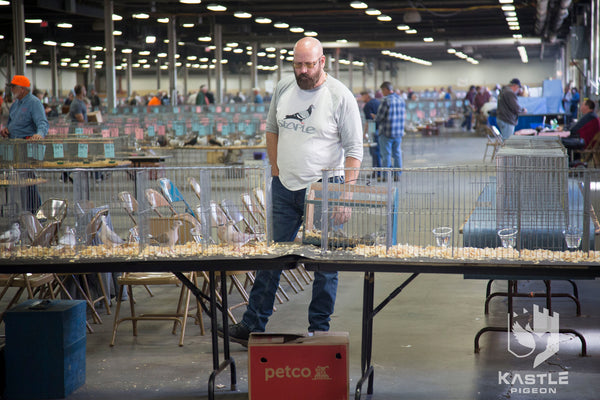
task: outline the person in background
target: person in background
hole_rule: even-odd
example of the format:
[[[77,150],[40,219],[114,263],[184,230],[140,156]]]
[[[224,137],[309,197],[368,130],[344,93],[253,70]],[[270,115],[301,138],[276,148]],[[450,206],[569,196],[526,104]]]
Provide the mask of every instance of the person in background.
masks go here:
[[[474,102],[476,94],[476,89],[474,85],[470,85],[469,89],[464,98],[463,103],[464,121],[462,122],[461,127],[468,132],[470,132],[472,128],[472,120],[473,114],[475,110]]]
[[[377,113],[372,115],[378,126],[380,154],[381,154],[381,167],[388,168],[392,167],[392,158],[394,168],[402,168],[402,161],[401,144],[404,133],[405,118],[406,112],[406,105],[403,99],[398,95],[394,93],[392,83],[385,80],[380,87],[384,97],[378,109]],[[394,181],[399,180],[400,171],[394,174]]]
[[[201,85],[198,93],[196,99],[196,105],[203,105],[214,104],[215,100],[214,99],[214,95],[210,92],[209,92],[207,87],[205,86],[207,85]]]
[[[515,128],[518,122],[518,116],[520,112],[525,112],[527,111],[518,104],[517,94],[521,87],[521,83],[519,79],[513,78],[507,86],[503,87],[498,99],[497,112],[497,124],[503,138],[505,140],[514,134]]]
[[[162,103],[158,95],[154,95],[152,92],[149,96],[150,99],[147,104],[149,106],[160,106]]]
[[[571,89],[570,110],[569,108],[571,120],[577,119],[579,103],[580,101],[580,95],[577,88],[573,87]]]
[[[365,142],[369,142],[369,133],[371,133],[371,141],[369,151],[372,158],[372,166],[375,168],[381,168],[381,163],[378,131],[376,123],[373,132],[369,132],[369,121],[373,121],[373,115],[376,114],[380,104],[379,100],[374,98],[374,93],[371,91],[363,91],[361,94],[361,99],[364,103],[363,111],[365,116],[365,123],[363,131],[363,138]],[[380,172],[374,173],[372,173],[374,178],[376,173],[380,177]]]
[[[70,90],[68,94],[66,100],[65,98],[64,105],[69,107],[75,97],[75,94],[73,90]]]
[[[258,88],[254,88],[253,91],[253,95],[254,97],[253,102],[256,104],[263,104],[263,99]]]
[[[70,105],[69,114],[68,113],[71,122],[84,123],[88,123],[87,114],[87,105],[84,99],[87,93],[84,85],[77,84],[74,88],[75,97]]]
[[[41,101],[30,93],[30,82],[27,77],[20,75],[15,75],[11,81],[10,85],[12,94],[15,100],[10,108],[7,126],[0,131],[0,135],[5,138],[17,139],[18,138],[24,139],[39,140],[43,139],[48,133],[49,125]]]
[[[28,78],[22,75],[15,75],[12,79],[10,85],[10,89],[15,100],[10,108],[7,126],[0,130],[0,137],[12,139],[24,139],[37,141],[45,138],[48,133],[49,126],[47,118],[41,101],[30,93],[31,84]],[[36,185],[21,188],[21,200],[24,209],[28,210],[35,213],[41,205],[41,199]],[[34,177],[33,173],[27,177]]]
[[[294,240],[304,217],[304,202],[307,186],[322,179],[322,169],[335,168],[345,172],[345,176],[331,176],[330,181],[352,185],[356,182],[363,152],[360,112],[355,98],[348,88],[324,71],[325,59],[321,43],[316,38],[304,37],[295,44],[293,59],[294,76],[286,76],[278,83],[272,98],[272,106],[269,110],[266,127],[267,149],[272,171],[272,182],[273,238],[275,242],[289,242]],[[248,305],[241,322],[229,327],[230,340],[246,346],[251,332],[263,332],[271,315],[282,270],[259,270],[250,293]],[[315,271],[312,296],[308,311],[309,331],[328,331],[337,293],[338,272]],[[337,225],[345,223],[350,217],[351,210],[347,207],[336,206],[332,214],[332,222]],[[222,328],[218,333],[223,335]]]
[[[571,160],[575,160],[580,158],[579,154],[574,154],[572,150],[579,149],[584,149],[589,145],[596,133],[600,132],[600,120],[595,112],[595,107],[596,105],[594,101],[587,99],[582,103],[581,108],[582,117],[571,127],[569,137],[561,139],[562,143],[567,149]]]
[[[100,98],[99,97],[94,88],[93,87],[90,91],[90,101],[91,109],[92,111],[96,111],[100,110],[101,102]]]

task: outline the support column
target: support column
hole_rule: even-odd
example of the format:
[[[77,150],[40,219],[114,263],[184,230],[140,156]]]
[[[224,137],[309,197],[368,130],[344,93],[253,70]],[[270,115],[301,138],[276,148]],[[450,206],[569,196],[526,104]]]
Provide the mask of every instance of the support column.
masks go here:
[[[24,2],[24,0],[12,0],[12,14],[13,24],[14,64],[15,68],[14,73],[16,75],[25,75],[26,64],[25,47]]]
[[[96,73],[95,62],[96,56],[94,51],[90,51],[89,70],[88,84],[89,86],[87,88],[89,92],[92,89],[96,89]]]
[[[590,47],[590,74],[589,85],[591,92],[590,92],[597,100],[600,93],[600,36],[598,24],[600,23],[600,0],[591,0]]]
[[[281,52],[281,48],[278,48],[277,51],[277,56],[276,60],[277,70],[276,77],[277,75],[277,81],[278,83],[281,79],[282,72],[283,66],[283,61]]]
[[[127,91],[127,95],[128,99],[131,97],[132,93],[132,55],[133,54],[129,53],[126,56],[127,62],[126,73]]]
[[[216,79],[215,102],[220,105],[223,101],[223,81],[222,50],[223,50],[222,39],[222,26],[219,24],[215,24],[214,27],[215,56],[216,62],[215,68],[216,72]]]
[[[157,85],[156,90],[157,92],[160,91],[161,81],[161,59],[159,58],[158,57],[156,63],[157,75],[156,73]]]
[[[348,81],[348,86],[351,92],[352,91],[353,93],[353,54],[351,53],[348,54],[349,63],[348,74],[349,74]]]
[[[374,69],[374,74],[373,72],[374,80],[374,90],[376,91],[379,86],[381,83],[382,82],[378,82],[378,75],[379,61],[380,60],[376,59],[373,61]]]
[[[335,62],[333,68],[334,66],[334,71],[333,71],[335,79],[339,79],[339,70],[340,62],[339,64],[340,54],[340,50],[339,48],[335,48],[334,51]]]
[[[183,62],[182,64],[183,70],[183,95],[185,99],[187,99],[188,89],[188,83],[189,73],[187,65],[187,62]]]
[[[176,107],[177,104],[177,76],[176,57],[175,57],[177,45],[176,32],[176,17],[170,15],[168,25],[168,61],[169,69],[168,67],[169,77],[169,89],[171,104]]]
[[[363,90],[366,90],[367,88],[367,61],[364,57],[362,60],[363,61],[362,80],[362,86]]]
[[[112,18],[114,5],[112,0],[104,0],[104,17],[105,39],[105,61],[104,65],[105,69],[106,79],[107,106],[109,110],[113,109],[116,105],[116,87],[115,82],[116,82],[115,59],[115,48],[113,32],[114,30],[114,24]]]
[[[52,46],[50,55],[51,77],[51,96],[56,99],[58,96],[58,71],[57,54],[57,50],[55,46]]]
[[[257,53],[258,51],[258,43],[253,41],[252,45],[251,66],[250,80],[251,84],[251,90],[258,87],[257,71],[258,59]]]

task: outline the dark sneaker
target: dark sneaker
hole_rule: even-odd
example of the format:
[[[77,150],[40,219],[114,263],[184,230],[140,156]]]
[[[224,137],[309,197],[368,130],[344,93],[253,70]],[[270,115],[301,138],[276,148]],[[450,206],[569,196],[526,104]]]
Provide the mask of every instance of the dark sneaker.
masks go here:
[[[248,345],[249,336],[251,332],[245,325],[241,323],[229,325],[229,338],[231,342],[238,343],[245,347],[249,346]],[[223,337],[223,329],[220,325],[217,329],[217,333],[219,337]]]

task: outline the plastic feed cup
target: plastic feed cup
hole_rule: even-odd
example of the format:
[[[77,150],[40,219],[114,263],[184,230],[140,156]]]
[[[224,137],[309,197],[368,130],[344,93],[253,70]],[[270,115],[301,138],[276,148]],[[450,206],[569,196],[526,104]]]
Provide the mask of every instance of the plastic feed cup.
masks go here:
[[[581,242],[582,232],[581,230],[573,227],[568,227],[567,229],[563,231],[563,236],[564,234],[566,244],[568,249],[576,249],[580,246]]]
[[[450,239],[452,232],[452,228],[448,227],[439,227],[432,230],[432,232],[436,240],[437,246],[444,247],[448,247],[449,243],[450,243]]]
[[[506,228],[498,231],[498,234],[501,240],[503,248],[514,248],[516,245],[516,239],[518,230],[515,228]]]

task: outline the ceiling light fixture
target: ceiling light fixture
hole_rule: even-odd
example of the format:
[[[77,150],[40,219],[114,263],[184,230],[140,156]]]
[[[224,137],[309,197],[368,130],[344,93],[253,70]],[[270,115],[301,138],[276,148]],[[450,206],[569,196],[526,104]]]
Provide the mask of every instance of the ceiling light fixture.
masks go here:
[[[56,26],[59,28],[67,29],[72,28],[72,24],[64,22],[62,23],[58,23]]]
[[[397,28],[398,30],[405,31],[410,29],[411,28],[407,25],[398,25]]]
[[[48,40],[46,41],[44,41],[43,44],[49,46],[56,46],[57,44],[57,42],[52,41]]]
[[[207,5],[207,9],[211,11],[220,12],[226,11],[228,9],[224,6],[219,4],[212,3]]]
[[[499,3],[502,4],[512,4],[513,2],[513,0],[499,0]]]
[[[527,52],[524,46],[518,46],[517,49],[519,53],[521,60],[524,63],[528,63],[528,57]]]
[[[137,13],[132,15],[132,17],[136,19],[148,19],[149,17],[149,15],[145,13]]]
[[[392,19],[389,15],[383,14],[377,17],[378,20],[384,22],[388,22],[392,20]]]
[[[288,30],[290,30],[290,32],[295,33],[300,33],[304,32],[304,29],[300,27],[292,27]]]
[[[367,15],[374,16],[381,15],[381,11],[377,9],[372,8],[368,8],[365,12]]]
[[[432,37],[426,37],[422,39],[424,40],[422,41],[427,42],[434,42],[434,38]]]
[[[410,30],[406,30],[405,33],[408,34],[416,34],[417,32],[417,30],[415,29],[408,29]]]
[[[159,18],[158,17],[157,22],[162,23],[167,23],[169,22],[169,18],[167,17],[163,17],[165,18]]]
[[[117,14],[112,14],[112,20],[115,21],[120,21],[124,18],[123,17]]]
[[[276,22],[274,25],[275,28],[284,29],[285,29],[289,28],[289,24],[288,24],[284,22]]]
[[[130,54],[132,53],[132,49],[128,48],[125,48],[120,51],[125,54]]]
[[[101,46],[93,46],[89,48],[91,49],[89,50],[96,51],[103,51],[104,48]]]
[[[203,42],[209,42],[211,41],[211,37],[209,36],[201,36],[203,37],[198,37],[197,40]]]
[[[43,22],[42,19],[25,19],[24,21],[25,23],[34,24],[41,24]]]
[[[149,44],[155,43],[156,41],[156,37],[154,36],[148,36],[145,38],[145,42]]]
[[[246,18],[251,18],[252,16],[252,14],[244,11],[238,11],[234,13],[234,17],[243,19]]]
[[[273,21],[271,19],[264,17],[259,17],[255,19],[255,22],[261,24],[269,24]]]
[[[62,47],[73,47],[76,45],[72,42],[64,42],[60,44]]]
[[[116,30],[113,31],[113,36],[118,36],[122,35],[122,31]]]
[[[355,9],[364,9],[368,8],[368,5],[365,3],[361,1],[352,1],[350,4],[351,7]]]
[[[186,23],[182,24],[182,27],[187,28],[193,28],[194,26],[194,24],[192,23]]]
[[[314,31],[308,31],[304,32],[304,35],[310,37],[314,37],[318,36],[318,33]]]
[[[10,5],[10,2],[6,0],[0,0],[0,6]]]
[[[506,4],[501,6],[502,11],[515,11],[515,6],[510,4]]]
[[[180,0],[180,3],[185,4],[200,4],[201,2],[201,0]]]

